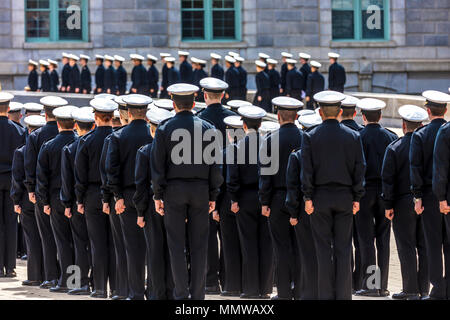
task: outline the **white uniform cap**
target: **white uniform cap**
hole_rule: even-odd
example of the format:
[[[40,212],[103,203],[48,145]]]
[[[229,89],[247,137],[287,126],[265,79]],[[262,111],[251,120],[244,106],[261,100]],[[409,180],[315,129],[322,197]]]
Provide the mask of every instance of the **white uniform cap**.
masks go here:
[[[266,59],[270,58],[270,56],[264,53],[259,53],[258,56],[259,58]]]
[[[297,62],[297,60],[292,59],[288,59],[287,58],[286,63],[295,65]]]
[[[203,109],[207,108],[207,106],[205,102],[196,102],[195,105],[195,107],[199,109]]]
[[[69,59],[77,61],[79,61],[80,58],[76,55],[74,54],[70,54]]]
[[[14,97],[15,96],[7,92],[1,92],[0,90],[0,103],[10,102]]]
[[[80,54],[80,59],[91,60],[90,56],[82,54]]]
[[[138,54],[130,54],[131,61],[132,60],[137,60],[144,61],[145,59],[144,57]]]
[[[407,121],[414,122],[423,122],[427,120],[428,120],[428,114],[426,110],[420,107],[413,105],[404,105],[398,109],[398,112],[402,118],[403,119]]]
[[[114,57],[109,55],[106,55],[104,56],[105,60],[112,61],[114,61]]]
[[[25,103],[24,106],[25,111],[28,112],[39,112],[43,111],[43,105],[38,103]]]
[[[351,108],[356,106],[360,99],[357,98],[352,96],[346,95],[346,97],[342,102],[341,106],[345,108],[346,107]]]
[[[179,83],[169,86],[167,89],[168,92],[173,95],[192,95],[200,90],[199,89],[197,86],[189,84],[183,83]]]
[[[299,117],[301,116],[315,114],[315,111],[307,109],[304,109],[299,111],[298,112],[297,114],[299,115]]]
[[[214,59],[219,60],[222,58],[221,55],[215,53],[211,53],[210,56],[210,57]]]
[[[280,124],[276,122],[267,121],[263,121],[259,130],[260,130],[261,134],[267,134],[267,133],[276,131],[280,129]]]
[[[443,105],[444,108],[448,102],[449,104],[450,100],[450,95],[439,91],[431,90],[430,90],[423,92],[422,95],[426,100],[434,104]]]
[[[171,63],[175,62],[176,58],[175,60],[175,57],[166,57],[164,60],[167,62],[171,62]]]
[[[30,59],[28,62],[28,64],[36,66],[38,66],[38,62],[35,61]]]
[[[269,59],[271,58],[267,59],[267,63],[270,64],[274,65],[278,64],[278,61],[274,59]]]
[[[378,111],[383,109],[386,107],[386,103],[383,101],[378,99],[368,98],[358,100],[357,107],[364,111]]]
[[[60,97],[56,96],[47,96],[40,99],[40,103],[45,106],[55,108],[64,106],[68,105],[68,102],[64,99]]]
[[[253,106],[247,106],[241,107],[237,110],[239,115],[240,115],[244,118],[253,119],[260,119],[264,118],[267,114],[267,112],[263,109],[259,107],[255,106],[251,105]]]
[[[300,124],[304,127],[308,129],[315,126],[322,124],[322,120],[323,121],[320,115],[314,112],[314,113],[300,116],[298,120]]]
[[[97,59],[104,60],[104,56],[102,55],[96,54],[95,57]]]
[[[299,52],[299,57],[302,59],[308,60],[311,59],[311,55],[310,55],[306,53],[301,52],[300,54]]]
[[[118,104],[112,100],[111,99],[99,98],[94,98],[94,99],[90,101],[90,106],[92,106],[96,112],[111,113],[118,109]]]
[[[75,121],[85,123],[93,123],[95,122],[94,109],[91,107],[81,107],[83,108],[78,108],[72,112],[72,117]]]
[[[236,61],[237,60],[232,57],[227,55],[226,57],[225,55],[225,60],[230,63],[234,64]]]
[[[17,112],[22,110],[23,108],[23,104],[19,102],[10,102],[9,105],[9,110],[10,108],[9,112]]]
[[[323,91],[314,95],[314,100],[318,102],[318,103],[327,104],[332,104],[332,105],[340,103],[344,100],[345,100],[346,96],[343,94],[339,92],[333,91]]]
[[[317,68],[321,68],[322,66],[319,62],[315,61],[311,61],[310,64],[311,66]]]
[[[151,61],[157,62],[158,60],[158,58],[150,54],[148,54],[147,57],[148,60],[153,60]]]
[[[51,64],[46,60],[39,60],[39,64],[44,66],[48,66],[47,67]]]
[[[147,108],[149,104],[153,102],[152,98],[149,97],[144,95],[136,94],[132,94],[123,97],[123,101],[126,103],[129,108]]]
[[[229,127],[236,128],[234,129],[239,129],[243,127],[243,121],[241,117],[239,116],[229,116],[225,118],[224,119],[224,123]]]
[[[258,60],[256,60],[255,63],[258,67],[265,68],[267,67],[267,64],[262,61]]]
[[[207,62],[206,61],[201,59],[197,59],[197,62],[195,62],[201,65],[206,65]]]
[[[297,110],[302,107],[303,107],[304,104],[300,101],[296,99],[289,97],[281,96],[273,99],[272,100],[272,104],[278,108],[278,109],[291,110]]]
[[[174,109],[173,102],[172,100],[168,99],[159,99],[154,101],[154,107],[155,105],[158,109],[159,108],[171,111],[172,110]]]
[[[338,54],[333,52],[329,52],[331,53],[328,53],[328,57],[330,58],[337,59],[341,56]]]
[[[185,51],[178,51],[178,55],[181,56],[188,56],[191,54],[189,52]]]
[[[121,107],[119,107],[120,110],[121,108],[122,107],[123,107],[127,105],[123,100],[123,99],[125,96],[126,95],[122,95],[120,96],[116,96],[114,97],[114,101],[121,106]]]
[[[244,106],[252,106],[252,103],[248,102],[249,101],[239,100],[231,100],[227,102],[227,106],[231,108],[232,109],[237,109]]]
[[[151,108],[146,114],[147,118],[150,122],[151,123],[155,125],[158,125],[165,120],[173,117],[175,115],[174,114],[167,110],[158,108]]]
[[[228,55],[235,58],[239,56],[239,53],[238,53],[231,51],[227,53],[229,54]]]
[[[70,54],[65,52],[63,52],[62,55],[63,58],[70,58]]]
[[[46,124],[46,120],[44,116],[36,115],[33,115],[25,117],[24,121],[25,125],[33,127],[42,127]]]
[[[54,60],[50,59],[47,60],[49,63],[50,64],[57,66],[58,66],[58,62]]]
[[[172,55],[169,53],[160,53],[160,57],[164,58],[169,57]]]
[[[117,119],[118,118],[120,118],[120,113],[117,109],[116,111],[115,109],[113,117]]]
[[[219,79],[211,77],[203,78],[200,82],[200,86],[205,89],[205,91],[215,92],[220,93],[228,89],[229,85],[225,82]]]
[[[72,112],[78,108],[74,106],[62,106],[64,107],[59,107],[53,110],[53,114],[55,118],[59,119],[68,120],[73,119],[72,114]]]
[[[114,59],[115,61],[124,62],[125,60],[125,58],[121,56],[117,55],[114,55]]]
[[[236,56],[235,59],[235,60],[239,62],[243,62],[246,60],[244,58],[240,56]]]
[[[198,61],[200,60],[194,57],[191,57],[190,59],[192,63],[200,63]]]
[[[100,93],[102,94],[95,95],[94,98],[97,99],[106,99],[113,100],[117,97],[116,96],[111,94],[105,93]]]
[[[292,58],[293,56],[293,54],[285,52],[283,52],[282,51],[281,56],[287,58]]]

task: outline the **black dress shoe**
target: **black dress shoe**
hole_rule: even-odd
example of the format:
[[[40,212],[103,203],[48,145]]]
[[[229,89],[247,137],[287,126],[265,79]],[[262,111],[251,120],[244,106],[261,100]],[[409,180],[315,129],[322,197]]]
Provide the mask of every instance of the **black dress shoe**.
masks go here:
[[[26,280],[22,282],[22,286],[40,286],[41,282],[39,281],[34,281]]]
[[[116,295],[112,297],[111,300],[117,301],[122,300],[127,300],[127,297],[123,296]]]
[[[293,300],[289,298],[284,298],[280,297],[277,295],[273,297],[270,299],[275,301],[279,300],[281,301],[284,300]]]
[[[68,293],[68,295],[75,295],[79,296],[86,295],[90,295],[91,292],[89,286],[83,286],[83,287],[70,290]]]
[[[67,293],[71,290],[70,289],[66,287],[62,287],[58,285],[56,286],[51,288],[48,290],[52,293]]]
[[[106,299],[107,297],[107,295],[105,291],[96,290],[94,291],[90,294],[91,299],[92,298],[97,298]]]
[[[269,294],[261,294],[259,298],[265,300],[270,300],[271,298]]]
[[[418,296],[418,294],[412,294],[406,293],[402,291],[403,292],[397,293],[392,295],[392,299],[397,300],[408,300],[408,298],[416,296]]]
[[[437,300],[435,301],[444,300],[446,299],[441,299],[436,297],[430,296],[424,296],[420,299],[426,301]]]
[[[49,289],[56,286],[57,284],[57,280],[53,280],[49,281],[44,281],[40,286],[41,289]]]
[[[221,292],[220,288],[218,287],[220,286],[210,286],[205,288],[205,294],[210,295],[219,295]]]
[[[22,261],[26,261],[28,258],[26,254],[24,255],[20,258]]]
[[[240,298],[243,299],[253,299],[251,300],[259,299],[259,294],[255,294],[255,295],[243,293],[243,294],[240,295]]]
[[[220,296],[225,297],[240,297],[240,292],[236,291],[222,291],[222,294],[221,292]]]
[[[389,297],[390,295],[390,294],[389,290],[385,289],[381,289],[380,291],[379,289],[379,296],[382,297]]]
[[[376,289],[364,289],[357,291],[355,295],[357,296],[374,297],[380,297],[380,291]]]
[[[13,270],[11,271],[7,271],[5,275],[6,278],[13,278],[17,277],[17,273]]]
[[[5,277],[5,273],[2,269],[0,272],[0,278],[1,278]]]

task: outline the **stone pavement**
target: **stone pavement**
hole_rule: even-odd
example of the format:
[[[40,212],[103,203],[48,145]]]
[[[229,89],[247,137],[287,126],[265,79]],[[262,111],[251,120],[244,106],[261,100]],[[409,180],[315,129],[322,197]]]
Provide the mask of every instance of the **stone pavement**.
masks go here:
[[[0,300],[93,300],[93,299],[85,296],[79,297],[68,296],[67,294],[57,294],[51,293],[47,290],[40,289],[35,287],[25,287],[21,285],[21,282],[26,279],[26,262],[17,259],[17,270],[18,277],[14,279],[0,278]],[[401,278],[400,267],[394,238],[392,235],[391,246],[390,275],[389,280],[389,290],[393,293],[400,292],[402,287],[401,282]],[[229,298],[223,298],[219,296],[207,296],[207,300],[234,300]],[[354,300],[371,300],[374,298],[362,298],[354,296]],[[382,298],[385,300],[389,300],[391,298]]]

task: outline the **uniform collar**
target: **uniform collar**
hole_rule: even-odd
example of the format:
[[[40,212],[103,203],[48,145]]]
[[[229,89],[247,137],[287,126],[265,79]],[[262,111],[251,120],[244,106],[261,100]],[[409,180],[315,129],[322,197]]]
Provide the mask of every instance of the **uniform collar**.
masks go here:
[[[372,127],[375,128],[379,128],[382,126],[378,123],[370,123],[365,126],[368,128]]]
[[[218,108],[222,108],[222,104],[218,103],[214,103],[216,104],[212,104],[208,106],[206,107],[208,108],[212,108],[210,109],[214,108],[214,109]]]
[[[442,118],[439,118],[432,120],[431,123],[435,123],[442,124],[446,122],[446,120]]]
[[[141,119],[136,119],[129,123],[129,125],[141,125],[143,124],[147,125],[147,122],[145,120]]]
[[[296,123],[288,123],[284,124],[280,127],[283,128],[289,128],[293,127],[297,128],[298,127],[294,124]]]
[[[335,125],[339,124],[339,121],[336,119],[328,119],[324,121],[323,120],[323,124],[331,125]]]
[[[8,120],[8,117],[6,116],[0,116],[0,120]]]
[[[59,135],[65,135],[63,136],[68,135],[75,135],[74,131],[63,131],[59,132]]]
[[[175,116],[175,117],[182,116],[194,116],[194,114],[190,111],[185,110],[185,111],[178,112]]]

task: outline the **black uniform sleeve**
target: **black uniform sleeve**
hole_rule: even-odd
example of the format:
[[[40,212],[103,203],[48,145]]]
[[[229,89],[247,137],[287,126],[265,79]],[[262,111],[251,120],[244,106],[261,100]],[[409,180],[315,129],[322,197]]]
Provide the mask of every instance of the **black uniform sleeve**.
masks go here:
[[[153,143],[151,155],[151,165],[152,185],[154,193],[155,200],[163,200],[164,194],[165,189],[167,184],[166,175],[167,149],[166,151],[165,137],[164,132],[158,128],[156,132],[155,137]]]
[[[88,187],[89,181],[88,173],[89,163],[89,157],[87,151],[86,144],[86,140],[80,140],[79,143],[76,154],[75,163],[75,193],[78,204],[84,204],[85,195]]]
[[[65,208],[72,208],[74,204],[73,194],[74,182],[74,169],[72,166],[70,158],[70,150],[67,146],[63,148],[61,156],[61,184],[60,199],[63,204]]]
[[[312,98],[313,96],[313,78],[311,74],[307,76],[306,85],[306,96]]]
[[[333,66],[330,66],[329,71],[329,79],[328,83],[329,82],[328,86],[329,88],[333,88],[337,87],[335,85],[335,70]]]
[[[138,217],[144,217],[146,211],[148,207],[150,199],[149,200],[150,178],[149,172],[150,170],[149,165],[150,163],[148,158],[141,148],[136,155],[135,174],[135,178],[136,190],[133,197],[133,201],[135,205],[137,211]]]
[[[424,163],[422,145],[420,137],[418,134],[414,133],[411,138],[410,155],[409,153],[410,161],[410,170],[411,186],[411,190],[415,198],[419,199],[423,197],[423,192],[422,187],[423,189],[424,182],[423,178],[424,174],[423,161]]]
[[[37,166],[36,173],[37,180],[36,191],[37,200],[42,206],[49,205],[50,198],[49,189],[49,185],[50,167],[48,151],[45,145],[44,145],[39,153]]]
[[[359,134],[356,135],[355,151],[356,153],[353,175],[353,188],[352,186],[353,193],[353,200],[358,203],[364,195],[365,191],[364,184],[365,186],[365,180],[366,162],[364,154],[364,148],[363,150],[362,140]]]
[[[272,176],[268,175],[261,175],[261,168],[268,166],[260,162],[259,165],[260,174],[259,185],[259,196],[260,202],[262,206],[270,206],[272,198],[273,191],[272,184]],[[260,149],[260,154],[267,155],[268,158],[271,159],[271,139],[269,135],[262,143]]]
[[[108,184],[109,188],[117,199],[123,199],[120,177],[121,168],[120,157],[120,149],[119,142],[115,134],[111,135],[111,140],[108,149],[106,161],[106,168]]]
[[[300,177],[301,166],[296,154],[292,153],[289,158],[286,177],[287,194],[286,199],[286,206],[292,218],[298,219],[300,209],[300,205],[302,202],[301,184]]]
[[[447,126],[440,129],[437,136],[435,146],[433,160],[433,191],[436,196],[440,202],[447,200],[447,193],[449,176],[450,156],[450,149],[448,133],[448,126]]]
[[[312,199],[314,192],[314,171],[311,150],[311,143],[309,134],[305,133],[303,136],[302,148],[301,157],[301,166],[302,170],[301,171],[302,191],[306,199]]]
[[[110,137],[106,139],[102,150],[100,166],[100,174],[102,182],[101,188],[102,198],[102,202],[105,203],[110,203],[113,197],[112,193],[109,188],[108,183],[106,169],[106,162],[107,154],[109,146]]]
[[[10,195],[13,201],[14,205],[20,205],[21,200],[26,191],[23,188],[22,182],[23,176],[23,172],[20,172],[23,170],[24,164],[23,154],[16,149],[14,153],[12,165],[12,179]]]
[[[224,180],[222,173],[222,169],[223,169],[222,165],[218,164],[213,164],[211,165],[210,165],[209,186],[209,200],[212,201],[217,201],[217,199],[219,195],[221,190],[220,188],[223,184]]]
[[[26,143],[25,152],[24,162],[25,172],[25,184],[29,193],[34,193],[36,188],[36,173],[37,161],[39,150],[37,150],[36,141],[36,135],[31,134],[28,138]]]
[[[384,201],[386,210],[389,210],[393,208],[395,197],[395,192],[394,194],[397,171],[397,167],[396,162],[395,153],[392,147],[388,147],[384,158],[381,175],[382,175],[382,197]]]
[[[237,202],[238,200],[238,195],[240,188],[239,170],[239,166],[237,163],[237,153],[236,146],[230,146],[230,148],[234,148],[235,152],[234,151],[235,158],[232,164],[228,164],[227,167],[227,178],[226,176],[227,189],[230,195],[233,202]]]

